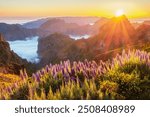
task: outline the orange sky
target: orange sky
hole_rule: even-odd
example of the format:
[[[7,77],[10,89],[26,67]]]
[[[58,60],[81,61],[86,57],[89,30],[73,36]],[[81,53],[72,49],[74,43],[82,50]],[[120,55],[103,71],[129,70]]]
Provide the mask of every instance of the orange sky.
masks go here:
[[[118,9],[123,9],[126,15],[130,18],[149,17],[150,17],[150,0],[0,0],[0,14],[1,18],[3,16],[96,16],[113,17],[115,13]]]

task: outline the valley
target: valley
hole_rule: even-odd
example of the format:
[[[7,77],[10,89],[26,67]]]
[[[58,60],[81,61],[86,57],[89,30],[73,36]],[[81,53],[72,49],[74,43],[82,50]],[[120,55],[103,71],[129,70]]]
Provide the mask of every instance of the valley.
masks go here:
[[[150,58],[149,54],[150,50],[150,24],[148,20],[139,23],[133,23],[124,15],[118,17],[106,18],[102,17],[70,18],[65,17],[59,18],[46,18],[33,21],[22,24],[12,24],[0,23],[0,82],[1,86],[0,99],[29,99],[33,100],[42,99],[53,99],[51,100],[60,99],[150,99],[150,95],[145,92],[150,90],[149,84],[150,76]]]

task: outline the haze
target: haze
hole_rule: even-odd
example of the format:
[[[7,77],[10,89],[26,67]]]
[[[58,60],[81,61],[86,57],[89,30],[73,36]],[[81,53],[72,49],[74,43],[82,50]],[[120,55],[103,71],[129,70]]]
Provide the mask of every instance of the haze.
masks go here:
[[[0,13],[0,17],[5,17],[26,16],[30,17],[57,16],[99,16],[110,17],[114,16],[115,12],[119,9],[123,9],[126,15],[130,18],[134,18],[149,17],[150,15],[150,11],[149,7],[150,5],[150,1],[148,0],[102,0],[0,0],[0,9],[1,7]]]

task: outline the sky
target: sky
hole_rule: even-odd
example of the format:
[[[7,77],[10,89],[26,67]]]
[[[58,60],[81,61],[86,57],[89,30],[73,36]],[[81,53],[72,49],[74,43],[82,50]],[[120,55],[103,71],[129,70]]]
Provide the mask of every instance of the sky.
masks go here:
[[[98,16],[109,17],[113,17],[115,13],[118,9],[123,9],[124,13],[130,18],[139,18],[150,17],[150,0],[0,0],[0,17],[15,17],[19,16],[28,17],[35,17],[54,16]]]

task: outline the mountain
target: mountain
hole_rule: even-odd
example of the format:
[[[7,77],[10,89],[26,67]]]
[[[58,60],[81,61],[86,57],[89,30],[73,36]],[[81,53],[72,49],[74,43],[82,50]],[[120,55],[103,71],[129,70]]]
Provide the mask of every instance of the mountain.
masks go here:
[[[12,24],[0,23],[0,34],[1,32],[8,41],[21,40],[25,39],[27,37],[37,36],[37,31],[32,29],[27,29],[18,24]]]
[[[105,56],[98,56],[101,55],[103,53],[108,51],[109,50],[113,50],[117,48],[119,48],[126,47],[126,46],[134,44],[137,40],[136,36],[135,38],[136,31],[132,25],[124,15],[119,17],[114,17],[111,19],[106,21],[104,18],[104,20],[96,23],[97,25],[97,27],[101,27],[99,30],[98,34],[88,39],[81,39],[73,41],[69,41],[69,43],[65,44],[64,43],[68,42],[69,37],[67,38],[66,36],[55,34],[51,35],[46,38],[41,39],[39,42],[39,55],[42,55],[42,58],[41,60],[48,63],[53,62],[51,63],[56,63],[62,60],[64,60],[68,59],[71,61],[75,61],[82,60],[86,59],[91,60],[95,59],[100,60],[98,59],[104,58],[105,60]],[[64,23],[66,23],[63,21],[57,20]],[[44,26],[46,27],[47,25],[49,28],[48,24]],[[64,46],[60,46],[59,48],[59,44]],[[46,49],[42,49],[43,46]],[[62,41],[61,37],[62,38],[64,39]],[[43,54],[45,55],[43,56],[42,54]],[[51,55],[51,59],[50,57]]]
[[[20,60],[19,56],[17,56],[14,52],[10,50],[9,43],[5,41],[5,40],[2,35],[1,33],[0,35],[0,54],[1,52],[0,57],[0,65],[9,64],[11,62],[17,62],[21,63],[21,58]]]
[[[68,35],[75,35],[79,36],[84,35],[93,35],[97,34],[101,25],[109,19],[103,18],[99,19],[98,21],[93,23],[92,25],[90,24],[80,25],[77,23],[69,23],[63,19],[59,18],[52,18],[54,19],[49,19],[49,20],[42,24],[38,30],[38,31],[40,35],[40,37],[45,37],[49,35],[58,32],[56,33],[60,33]],[[69,21],[71,22],[70,19]]]
[[[94,52],[92,48],[93,48],[94,44],[90,41],[88,40],[90,39],[80,39],[75,41],[67,47],[62,49],[61,52],[61,53],[65,53],[63,54],[60,56],[59,55],[60,59],[65,60],[69,59],[71,62],[76,61],[84,61],[85,59],[92,60],[94,57],[94,53],[92,52]],[[61,56],[64,55],[66,56]]]
[[[68,35],[78,36],[89,35],[94,35],[98,32],[100,27],[103,23],[106,18],[92,17],[60,17],[58,18],[45,18],[34,21],[29,22],[22,25],[18,24],[12,24],[0,23],[0,31],[8,41],[20,40],[24,40],[27,37],[37,36],[41,37],[45,37],[51,35],[49,34],[58,33],[62,33]],[[100,25],[97,25],[98,24]]]
[[[105,23],[109,21],[109,19],[105,18],[101,17],[103,18],[101,18],[92,24],[93,25],[89,24],[88,23],[87,28],[89,28],[90,32],[91,35],[95,35],[98,34],[101,29],[101,28]],[[85,26],[85,28],[86,28],[86,27]]]
[[[68,47],[70,44],[74,42],[75,41],[68,36],[63,34],[57,33],[53,33],[55,34],[51,34],[50,36],[40,39],[38,45],[38,52],[40,59],[41,57],[40,66],[43,66],[50,63],[55,63],[60,61],[66,58],[64,57],[66,56],[64,52],[64,49]]]
[[[31,70],[32,71],[33,66],[32,64],[27,62],[27,60],[23,59],[20,57],[10,49],[8,41],[7,43],[4,38],[0,32],[0,73],[7,73],[20,74],[20,70],[26,68],[28,68],[29,69],[28,74]]]
[[[95,51],[93,52],[97,54],[95,54],[95,59],[97,60],[101,59],[105,60],[109,59],[113,57],[118,53],[119,53],[124,49],[137,49],[143,47],[143,45],[148,44],[149,44],[150,40],[150,26],[147,21],[142,24],[138,24],[138,27],[134,28],[133,26],[126,17],[124,15],[120,17],[115,17],[110,20],[102,26],[100,31],[99,34],[92,39],[95,46]],[[99,50],[98,48],[99,46]]]
[[[40,19],[33,21],[25,23],[22,25],[24,28],[31,29],[37,29],[38,28],[44,23],[48,20],[50,19],[48,18],[42,18],[44,19]]]
[[[105,17],[101,18],[94,23],[93,26],[96,27],[100,28],[102,26],[110,20],[107,18],[103,18]]]
[[[99,40],[98,38],[97,43],[97,47],[103,44],[104,46],[104,50],[107,50],[105,51],[119,47],[121,47],[125,45],[132,44],[134,41],[135,30],[134,28],[124,14],[123,16],[122,16],[118,17],[114,17],[102,26],[100,31],[98,35]]]
[[[51,19],[49,20],[40,26],[42,27],[38,28],[41,29],[39,30],[45,33],[41,36],[45,37],[49,35],[57,32],[58,33],[68,34],[73,35],[81,35],[89,33],[87,32],[86,31],[86,27],[85,30],[81,29],[81,27],[75,23],[67,23],[63,20],[61,19],[57,19],[57,18],[55,19]]]
[[[146,21],[144,21],[143,24],[150,25],[150,20]]]
[[[146,42],[150,41],[150,25],[146,24],[148,23],[144,23],[136,29],[136,36],[139,41]]]
[[[22,25],[24,28],[33,29],[38,28],[44,23],[49,20],[54,19],[58,19],[63,20],[67,23],[75,23],[79,25],[87,25],[93,23],[94,23],[100,19],[102,18],[98,17],[46,17],[48,18],[37,19],[39,20],[32,21],[25,23]]]
[[[18,64],[22,64],[22,61],[20,57],[18,56],[12,51],[10,49],[8,42],[6,42],[1,33],[0,35],[0,54],[1,52],[0,57],[0,72],[8,71],[12,71],[11,70],[16,73],[17,71],[17,73],[19,72],[18,69],[16,69],[14,70],[10,68],[13,67],[11,68],[16,67],[21,68],[22,66]]]
[[[29,29],[35,29],[39,30],[37,32],[38,35],[36,36],[45,37],[56,32],[70,35],[75,35],[79,36],[84,35],[91,35],[96,34],[97,31],[98,33],[99,27],[96,26],[98,25],[93,25],[96,23],[94,22],[99,22],[99,21],[104,19],[105,18],[95,17],[50,17],[46,18],[40,19],[23,24],[22,27]]]
[[[81,26],[85,25],[92,24],[101,19],[101,17],[59,17],[59,19],[61,19],[65,21],[67,23],[75,23]]]
[[[132,26],[136,29],[141,25],[141,23],[135,22],[131,24],[133,25]]]
[[[98,34],[86,40],[86,43],[88,43],[88,50],[87,54],[89,55],[88,58],[89,59],[97,59],[95,60],[103,59],[108,60],[106,59],[111,58],[111,56],[113,56],[118,52],[113,51],[110,56],[110,54],[105,54],[103,53],[108,53],[108,51],[114,50],[118,48],[126,48],[126,47],[131,45],[138,41],[137,40],[136,36],[135,38],[136,32],[136,31],[125,15],[123,15],[119,17],[114,17],[109,20],[104,19],[103,24],[101,24],[102,22],[99,24],[100,28]]]

